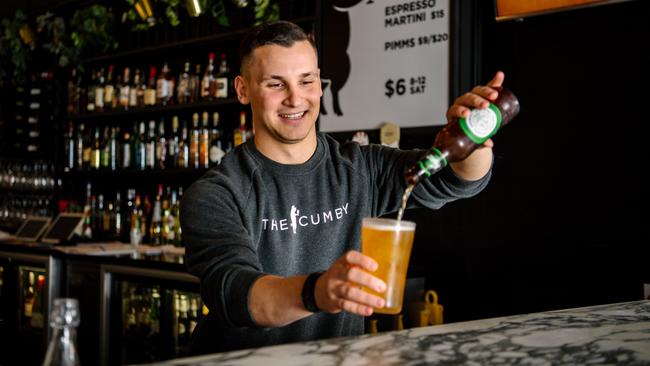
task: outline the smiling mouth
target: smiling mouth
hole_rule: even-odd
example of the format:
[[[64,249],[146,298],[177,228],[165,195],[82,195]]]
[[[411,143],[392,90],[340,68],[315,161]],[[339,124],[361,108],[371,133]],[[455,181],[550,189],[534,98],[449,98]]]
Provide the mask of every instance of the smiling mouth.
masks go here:
[[[307,112],[308,111],[304,111],[300,112],[291,114],[279,114],[280,117],[286,119],[293,120],[297,120],[302,118]]]

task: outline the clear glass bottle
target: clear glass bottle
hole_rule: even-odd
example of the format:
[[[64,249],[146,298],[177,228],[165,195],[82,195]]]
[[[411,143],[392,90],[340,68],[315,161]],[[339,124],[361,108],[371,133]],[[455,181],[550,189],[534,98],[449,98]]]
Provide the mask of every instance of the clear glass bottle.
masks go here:
[[[78,300],[71,298],[60,298],[53,301],[53,308],[50,318],[50,325],[53,330],[52,337],[48,346],[45,358],[43,362],[43,366],[76,366],[80,365],[79,356],[77,350],[76,329],[80,322],[80,317]]]

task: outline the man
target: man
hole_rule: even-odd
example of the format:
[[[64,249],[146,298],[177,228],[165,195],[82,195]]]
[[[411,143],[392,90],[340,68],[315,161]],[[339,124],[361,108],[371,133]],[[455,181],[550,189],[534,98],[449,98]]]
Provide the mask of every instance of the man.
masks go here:
[[[201,296],[210,311],[197,327],[192,343],[194,353],[215,352],[363,333],[363,317],[384,306],[382,299],[361,290],[362,285],[383,292],[386,284],[371,274],[377,267],[377,262],[359,253],[362,218],[380,216],[397,210],[406,184],[403,173],[406,166],[416,161],[422,151],[405,151],[374,145],[362,147],[355,143],[339,145],[334,139],[315,131],[322,93],[315,44],[299,27],[289,22],[279,22],[257,28],[242,40],[240,74],[234,81],[239,102],[251,105],[255,138],[225,157],[219,167],[208,172],[187,191],[182,203],[181,219],[189,271],[201,279]],[[449,201],[477,194],[487,183],[492,161],[492,142],[488,141],[464,161],[454,164],[417,186],[412,195],[409,207],[439,208]],[[504,75],[499,72],[488,86],[477,87],[457,99],[448,111],[448,118],[468,115],[470,108],[484,108],[499,94],[490,87],[501,85]]]

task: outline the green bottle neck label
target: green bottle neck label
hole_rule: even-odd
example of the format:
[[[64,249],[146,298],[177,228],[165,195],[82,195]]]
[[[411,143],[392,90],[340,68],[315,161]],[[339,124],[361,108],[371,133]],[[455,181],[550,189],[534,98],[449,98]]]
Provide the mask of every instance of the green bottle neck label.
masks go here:
[[[418,161],[419,168],[424,171],[426,176],[428,177],[445,167],[447,164],[447,160],[443,157],[441,152],[435,148],[431,148],[426,156],[422,159]]]
[[[493,104],[490,104],[488,108],[482,109],[475,109],[471,111],[469,116],[467,117],[460,118],[459,121],[461,128],[468,137],[477,144],[481,144],[483,143],[498,131],[501,125],[502,118],[500,110]]]

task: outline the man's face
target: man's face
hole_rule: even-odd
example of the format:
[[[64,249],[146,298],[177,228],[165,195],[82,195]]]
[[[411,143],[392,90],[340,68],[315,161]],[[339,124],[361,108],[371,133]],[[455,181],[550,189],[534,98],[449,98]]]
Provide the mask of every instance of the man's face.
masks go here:
[[[310,138],[316,138],[315,124],[319,111],[322,92],[316,53],[309,41],[300,41],[287,48],[279,45],[266,45],[255,49],[249,62],[245,67],[244,75],[239,77],[236,86],[240,102],[244,104],[251,103],[255,133],[255,139],[272,139],[274,143],[289,144],[297,144]]]

